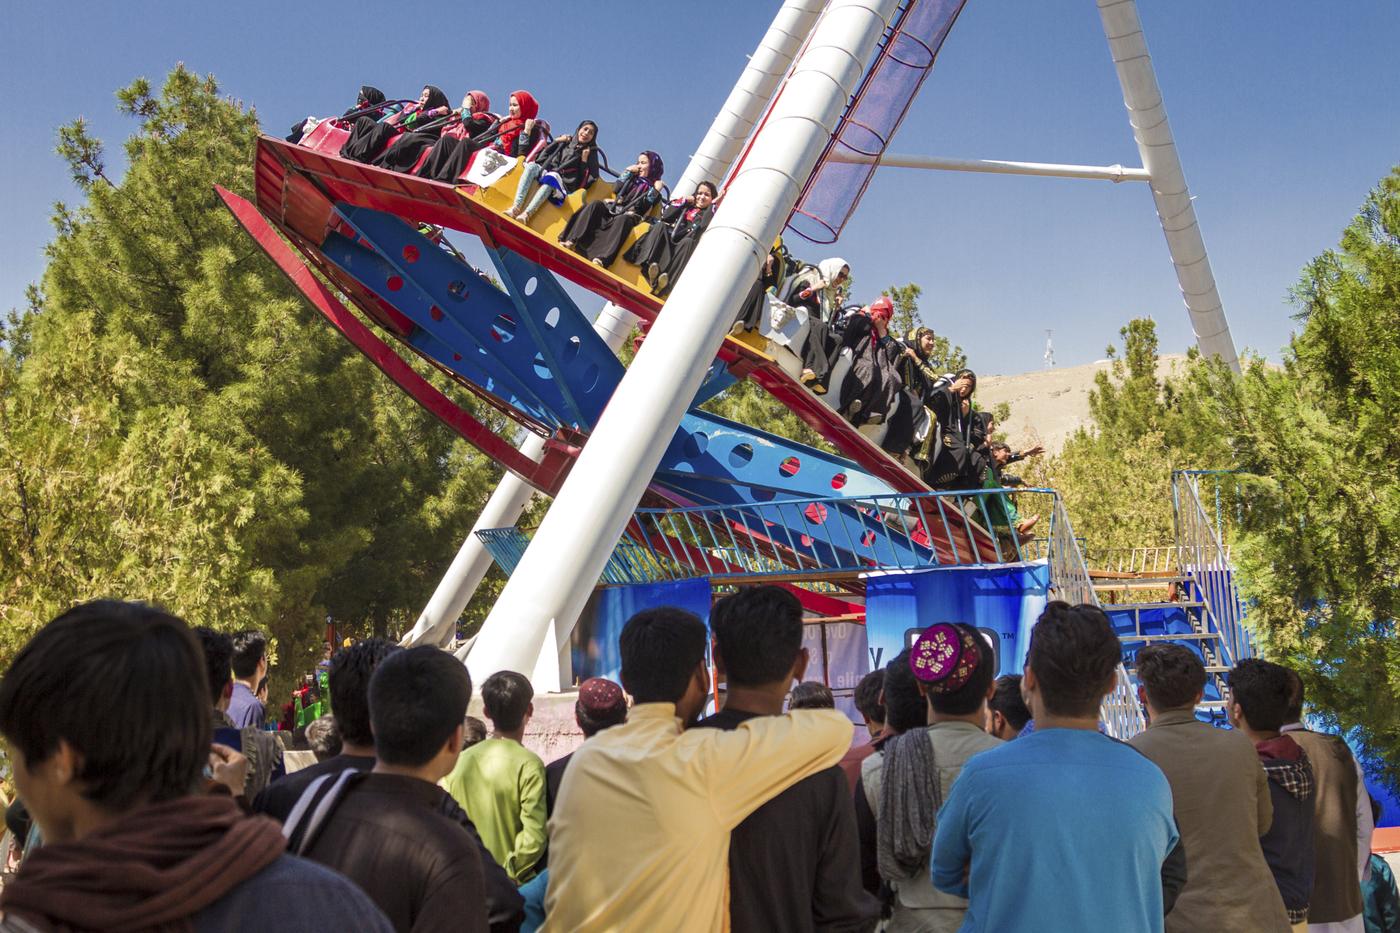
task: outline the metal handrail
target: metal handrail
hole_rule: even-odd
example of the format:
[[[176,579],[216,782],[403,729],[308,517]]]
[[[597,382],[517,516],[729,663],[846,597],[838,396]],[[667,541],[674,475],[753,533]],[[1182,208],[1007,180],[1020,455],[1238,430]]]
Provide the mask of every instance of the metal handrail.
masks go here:
[[[1231,667],[1240,660],[1256,655],[1252,634],[1244,624],[1246,609],[1235,582],[1228,549],[1221,542],[1217,524],[1213,524],[1198,495],[1198,476],[1214,474],[1218,471],[1174,471],[1172,481],[1173,509],[1177,542],[1181,552],[1183,573],[1188,587],[1203,605],[1202,614],[1206,625],[1220,636],[1224,665]]]

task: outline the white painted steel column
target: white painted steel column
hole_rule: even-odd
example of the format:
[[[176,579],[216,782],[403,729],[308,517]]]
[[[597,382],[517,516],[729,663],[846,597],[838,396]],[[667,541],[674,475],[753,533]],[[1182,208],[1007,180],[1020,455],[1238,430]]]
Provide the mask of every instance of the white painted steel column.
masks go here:
[[[1143,164],[1150,175],[1154,200],[1200,350],[1205,354],[1220,357],[1238,372],[1238,358],[1215,282],[1153,67],[1134,0],[1097,0],[1103,28],[1108,41]]]
[[[879,159],[878,165],[884,169],[889,167],[964,172],[1106,180],[1116,183],[1127,181],[1147,182],[1151,180],[1149,173],[1143,168],[1128,168],[1121,165],[1099,166],[996,160],[974,160],[939,157],[885,153]],[[876,161],[873,156],[843,150],[832,152],[832,161],[866,164]]]
[[[750,57],[734,88],[705,135],[675,189],[678,194],[690,193],[701,180],[721,183],[772,98],[775,91],[810,32],[827,0],[788,0],[781,7],[754,53]],[[516,476],[506,472],[411,632],[401,642],[406,646],[421,644],[444,646],[451,640],[455,625],[493,561],[476,535],[477,530],[515,525],[534,492]],[[593,325],[615,353],[638,322],[636,316],[608,302]],[[522,449],[531,459],[538,459],[544,443],[533,435]]]
[[[827,0],[787,0],[781,7],[705,136],[673,190],[677,196],[688,195],[702,180],[720,184],[734,163],[743,145],[749,138],[800,48],[810,34]]]
[[[466,662],[477,682],[494,671],[532,669],[552,625],[561,642],[575,622],[714,357],[775,236],[780,231],[868,65],[899,0],[832,0],[692,257],[645,342],[602,415],[559,494],[484,625]]]

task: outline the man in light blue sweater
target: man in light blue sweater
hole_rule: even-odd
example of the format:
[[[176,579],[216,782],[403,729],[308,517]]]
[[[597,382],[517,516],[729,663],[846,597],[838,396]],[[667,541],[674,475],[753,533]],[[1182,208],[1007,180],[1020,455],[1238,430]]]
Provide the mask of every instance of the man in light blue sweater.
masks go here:
[[[1138,751],[1098,732],[1099,706],[1113,685],[1122,649],[1104,614],[1095,606],[1050,602],[1034,629],[1021,685],[1037,725],[1033,734],[974,756],[967,762],[939,815],[931,860],[931,877],[935,888],[970,899],[962,932],[1031,933],[1161,933],[1165,910],[1184,881],[1184,855],[1180,853],[1170,788],[1161,770]]]

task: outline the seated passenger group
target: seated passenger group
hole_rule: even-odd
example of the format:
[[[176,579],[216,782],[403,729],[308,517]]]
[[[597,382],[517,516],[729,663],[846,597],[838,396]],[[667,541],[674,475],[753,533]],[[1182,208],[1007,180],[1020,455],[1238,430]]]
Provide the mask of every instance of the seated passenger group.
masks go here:
[[[967,369],[951,375],[937,372],[930,359],[934,346],[933,332],[920,327],[901,339],[890,331],[895,306],[884,294],[866,307],[844,305],[851,274],[850,264],[836,256],[813,265],[794,261],[779,238],[736,316],[733,333],[780,328],[802,309],[808,328],[801,348],[802,382],[818,396],[834,390],[833,408],[855,426],[886,425],[879,443],[937,489],[971,489],[1001,485],[1000,467],[1009,461],[990,447],[991,415],[971,408],[977,376]],[[560,205],[575,191],[586,190],[608,166],[598,145],[599,127],[593,120],[582,120],[572,134],[553,136],[534,96],[522,89],[511,93],[505,118],[492,114],[486,93],[471,90],[454,111],[439,88],[428,85],[415,102],[388,102],[375,87],[362,87],[355,105],[338,119],[351,130],[340,151],[341,157],[452,184],[467,172],[476,153],[485,150],[526,160],[507,215],[527,225],[547,200]],[[619,175],[608,198],[588,201],[571,214],[558,240],[600,268],[613,265],[635,227],[645,221],[649,226],[622,256],[642,271],[654,295],[665,297],[685,266],[714,215],[720,192],[709,180],[699,183],[692,194],[666,202],[663,157],[646,149]],[[292,142],[310,130],[311,119],[293,128]],[[1016,526],[1015,511],[1006,504],[1007,526]]]

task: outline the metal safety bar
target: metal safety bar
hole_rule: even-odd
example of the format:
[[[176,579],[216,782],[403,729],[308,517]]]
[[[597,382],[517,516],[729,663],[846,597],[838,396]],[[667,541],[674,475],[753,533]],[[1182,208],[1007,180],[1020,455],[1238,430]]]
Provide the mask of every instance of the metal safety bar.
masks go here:
[[[1235,581],[1229,554],[1219,535],[1220,520],[1213,521],[1200,500],[1198,483],[1201,477],[1219,475],[1214,471],[1174,471],[1172,481],[1173,509],[1182,573],[1191,596],[1203,603],[1202,612],[1208,628],[1218,632],[1223,651],[1222,664],[1230,668],[1240,660],[1256,655],[1252,635],[1244,624],[1246,611]]]

